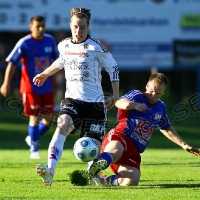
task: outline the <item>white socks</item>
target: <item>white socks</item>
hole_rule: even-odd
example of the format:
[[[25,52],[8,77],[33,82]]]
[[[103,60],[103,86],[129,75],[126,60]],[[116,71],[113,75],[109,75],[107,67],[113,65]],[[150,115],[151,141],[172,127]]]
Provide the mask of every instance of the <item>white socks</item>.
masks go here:
[[[66,139],[67,138],[63,135],[62,134],[54,133],[53,137],[49,145],[48,154],[48,168],[54,173],[56,166],[62,155],[64,143]]]

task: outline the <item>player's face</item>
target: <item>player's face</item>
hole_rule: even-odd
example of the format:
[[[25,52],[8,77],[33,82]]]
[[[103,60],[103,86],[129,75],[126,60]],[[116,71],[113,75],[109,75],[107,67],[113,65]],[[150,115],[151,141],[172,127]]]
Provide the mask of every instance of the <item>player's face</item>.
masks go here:
[[[30,25],[29,27],[31,32],[32,36],[37,39],[42,39],[45,31],[45,22],[43,21],[33,21]]]
[[[162,83],[161,85],[153,81],[151,81],[147,83],[146,88],[146,92],[145,97],[146,95],[147,100],[150,104],[154,104],[157,103],[157,102],[161,97],[164,93],[165,87],[164,83],[163,85]]]
[[[87,19],[85,17],[81,19],[77,18],[76,16],[72,16],[70,24],[70,26],[72,34],[72,39],[74,43],[80,43],[86,40],[88,32],[89,24],[88,26]]]

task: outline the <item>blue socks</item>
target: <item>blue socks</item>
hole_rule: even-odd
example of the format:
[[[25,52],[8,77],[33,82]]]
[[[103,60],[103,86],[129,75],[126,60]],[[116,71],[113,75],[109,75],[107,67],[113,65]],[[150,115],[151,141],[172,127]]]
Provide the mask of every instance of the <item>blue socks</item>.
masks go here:
[[[101,153],[98,159],[98,160],[102,160],[103,159],[107,161],[107,165],[106,168],[112,163],[113,159],[111,154],[107,152],[102,152],[104,153]],[[118,178],[121,176],[117,175],[111,175],[110,177],[109,175],[106,179],[108,184],[115,185],[119,185],[118,182]]]
[[[113,159],[110,153],[106,152],[102,152],[104,153],[101,153],[98,159],[99,160],[106,160],[107,161],[107,165],[106,168],[112,163]]]
[[[44,124],[43,124],[42,120],[41,120],[38,126],[34,126],[28,125],[28,134],[31,138],[31,151],[34,152],[38,151],[39,145],[39,141],[40,137],[46,133],[49,129],[49,127]]]
[[[39,139],[39,135],[38,126],[34,126],[28,125],[28,133],[31,138],[31,151],[34,152],[38,151],[38,145],[39,147],[38,143]]]
[[[111,154],[107,152],[102,152],[104,153],[101,153],[98,159],[99,160],[103,159],[107,161],[107,166],[106,168],[112,163],[113,159]],[[108,176],[106,179],[108,184],[114,185],[118,185],[118,181],[119,175],[110,175],[112,176]]]
[[[40,138],[42,136],[50,129],[48,125],[47,127],[42,121],[42,119],[39,123],[38,128]]]
[[[106,179],[108,184],[115,185],[119,185],[118,182],[119,175],[110,175],[112,176],[108,176]]]

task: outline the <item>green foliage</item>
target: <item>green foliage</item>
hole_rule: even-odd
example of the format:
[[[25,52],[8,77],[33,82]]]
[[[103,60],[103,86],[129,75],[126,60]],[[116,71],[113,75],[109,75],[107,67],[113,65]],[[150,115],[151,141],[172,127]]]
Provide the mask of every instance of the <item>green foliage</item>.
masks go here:
[[[76,170],[71,173],[69,173],[70,178],[71,182],[72,185],[79,186],[86,186],[88,183],[89,179],[89,175],[88,171],[84,170]]]

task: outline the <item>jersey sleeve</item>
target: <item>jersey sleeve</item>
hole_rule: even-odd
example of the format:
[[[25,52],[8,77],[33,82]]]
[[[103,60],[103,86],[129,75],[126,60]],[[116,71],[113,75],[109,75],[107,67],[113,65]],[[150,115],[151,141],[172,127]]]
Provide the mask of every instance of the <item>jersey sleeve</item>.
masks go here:
[[[13,64],[13,65],[17,66],[17,65],[22,57],[23,57],[25,50],[25,44],[22,39],[20,39],[15,46],[11,52],[6,59],[7,62],[12,62]]]
[[[128,92],[124,95],[120,97],[120,99],[125,98],[126,98],[131,101],[135,101],[136,99],[138,94],[140,94],[142,93],[138,90],[132,90]]]
[[[60,52],[61,52],[63,44],[61,41],[58,45],[58,49],[59,57],[55,60],[53,64],[55,64],[59,69],[63,69],[64,67],[64,60]]]
[[[64,67],[64,61],[61,55],[57,58],[57,61],[56,59],[52,65],[56,65],[56,67],[60,68],[58,69],[63,69]]]
[[[99,52],[98,55],[99,61],[100,63],[105,69],[108,73],[110,77],[110,79],[112,82],[117,81],[119,81],[119,72],[118,67],[116,62],[112,56],[111,53],[107,52]]]

